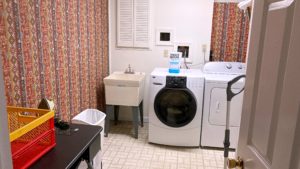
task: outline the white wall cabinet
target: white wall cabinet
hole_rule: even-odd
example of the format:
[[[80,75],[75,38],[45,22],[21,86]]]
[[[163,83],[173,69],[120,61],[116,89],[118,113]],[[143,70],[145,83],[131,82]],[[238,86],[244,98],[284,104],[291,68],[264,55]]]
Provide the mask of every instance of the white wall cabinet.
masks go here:
[[[117,0],[117,47],[149,48],[150,44],[150,4],[149,0]]]

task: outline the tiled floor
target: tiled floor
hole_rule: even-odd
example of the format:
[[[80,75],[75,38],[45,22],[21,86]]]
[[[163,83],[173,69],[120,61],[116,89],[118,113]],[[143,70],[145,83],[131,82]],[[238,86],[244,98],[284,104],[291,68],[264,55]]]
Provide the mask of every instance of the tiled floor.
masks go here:
[[[128,122],[119,122],[119,125],[111,125],[111,130],[108,137],[104,138],[103,158],[102,156],[103,166],[104,169],[223,169],[223,151],[217,150],[211,150],[196,148],[189,148],[175,147],[152,144],[148,143],[148,126],[147,122],[143,128],[139,127],[139,138],[135,140],[132,136],[132,123]],[[232,156],[235,154],[231,151],[230,156]]]

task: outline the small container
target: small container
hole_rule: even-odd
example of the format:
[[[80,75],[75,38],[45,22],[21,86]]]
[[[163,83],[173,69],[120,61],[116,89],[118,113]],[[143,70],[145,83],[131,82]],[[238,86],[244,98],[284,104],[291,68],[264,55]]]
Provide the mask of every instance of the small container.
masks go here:
[[[180,73],[180,69],[181,61],[180,63],[182,53],[180,52],[170,52],[169,68],[169,73]]]
[[[103,129],[101,133],[101,139],[99,145],[100,143],[101,147],[100,152],[97,153],[93,160],[94,167],[96,168],[100,168],[102,161],[101,156],[102,158],[102,154],[101,150],[103,150],[104,138],[104,130],[106,114],[96,109],[87,109],[77,115],[72,119],[72,123],[77,124],[92,125],[97,126],[101,126]],[[81,168],[80,166],[79,168]]]
[[[7,106],[8,118],[8,124],[10,132],[10,139],[12,155],[13,165],[14,169],[26,169],[37,160],[50,150],[56,145],[55,137],[54,120],[54,112],[49,110],[35,109],[17,107],[13,107]]]

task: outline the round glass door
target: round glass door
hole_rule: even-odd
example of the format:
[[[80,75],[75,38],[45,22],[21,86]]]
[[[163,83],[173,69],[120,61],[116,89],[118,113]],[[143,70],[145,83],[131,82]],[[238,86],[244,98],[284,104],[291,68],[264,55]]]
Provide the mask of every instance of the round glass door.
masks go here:
[[[168,126],[173,127],[181,127],[186,125],[192,121],[195,116],[197,108],[196,100],[194,96],[190,90],[186,88],[185,89],[181,89],[163,88],[157,95],[154,102],[154,107],[156,115],[160,120],[160,121]]]

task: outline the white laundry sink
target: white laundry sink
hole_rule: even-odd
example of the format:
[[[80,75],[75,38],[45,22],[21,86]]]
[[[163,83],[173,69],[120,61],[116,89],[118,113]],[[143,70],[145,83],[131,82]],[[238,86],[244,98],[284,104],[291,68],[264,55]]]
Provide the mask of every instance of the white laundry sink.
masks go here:
[[[113,105],[134,106],[138,106],[141,101],[142,101],[144,94],[144,89],[145,73],[139,72],[137,72],[133,74],[126,74],[123,72],[115,72],[110,75],[109,76],[104,78],[106,104],[109,105]]]

